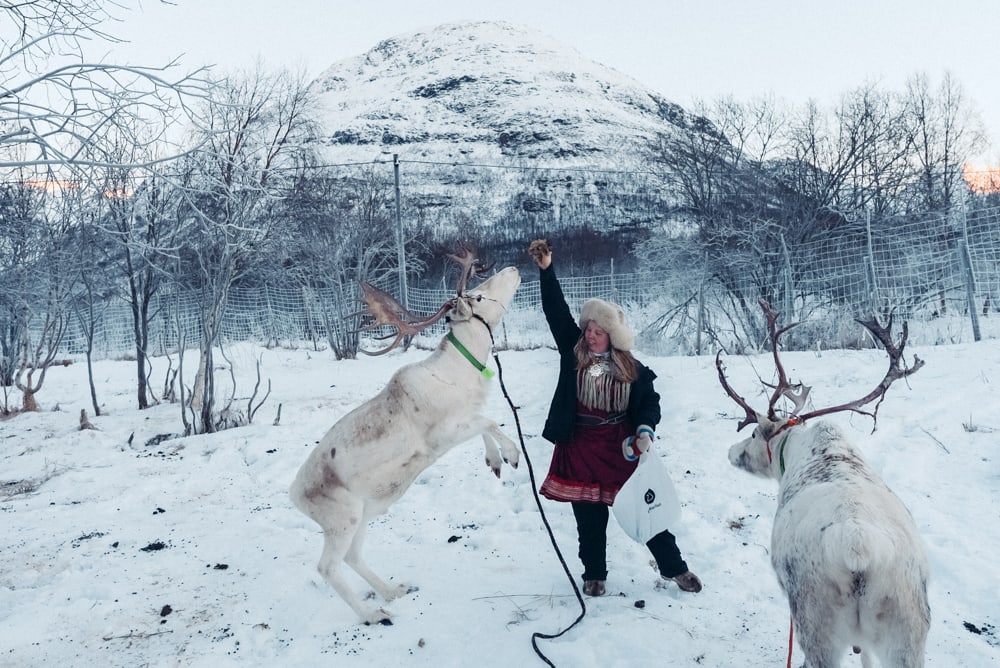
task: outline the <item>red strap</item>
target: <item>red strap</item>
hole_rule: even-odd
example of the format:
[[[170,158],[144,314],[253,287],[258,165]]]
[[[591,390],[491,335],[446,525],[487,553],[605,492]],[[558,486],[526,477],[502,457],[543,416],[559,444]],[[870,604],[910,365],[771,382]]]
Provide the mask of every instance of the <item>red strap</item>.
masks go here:
[[[795,426],[801,424],[801,422],[798,417],[792,416],[781,427],[766,440],[766,450],[770,464],[772,460],[772,452],[770,444],[771,439],[787,427]]]
[[[794,626],[792,618],[790,616],[789,633],[788,647],[787,660],[786,668],[792,668],[793,640],[793,626]]]

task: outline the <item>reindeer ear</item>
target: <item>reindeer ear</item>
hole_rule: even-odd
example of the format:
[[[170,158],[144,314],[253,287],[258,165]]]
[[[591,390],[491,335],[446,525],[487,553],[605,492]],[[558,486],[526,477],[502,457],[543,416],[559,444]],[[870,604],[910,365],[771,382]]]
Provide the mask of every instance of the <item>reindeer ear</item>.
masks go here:
[[[760,437],[766,440],[772,437],[782,423],[782,421],[773,421],[762,416],[758,421],[756,432]]]
[[[473,314],[473,309],[467,299],[458,298],[450,312],[449,316],[451,320],[460,321],[464,321],[470,319]]]

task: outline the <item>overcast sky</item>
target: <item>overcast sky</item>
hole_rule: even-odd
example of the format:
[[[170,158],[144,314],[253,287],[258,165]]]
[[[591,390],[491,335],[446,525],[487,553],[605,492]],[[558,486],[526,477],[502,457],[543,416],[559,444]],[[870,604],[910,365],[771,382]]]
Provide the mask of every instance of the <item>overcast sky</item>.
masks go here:
[[[946,71],[955,76],[981,115],[995,145],[987,154],[996,165],[1000,155],[1000,86],[997,82],[997,41],[1000,37],[1000,1],[991,0],[843,0],[819,2],[792,0],[498,0],[489,4],[466,0],[182,0],[143,0],[142,10],[122,14],[124,21],[111,32],[130,41],[111,54],[116,58],[149,65],[182,54],[184,65],[216,64],[225,71],[246,65],[259,55],[267,67],[297,66],[316,76],[334,62],[366,52],[383,39],[449,22],[468,20],[504,20],[536,28],[590,58],[630,76],[682,106],[730,93],[742,100],[769,93],[796,105],[813,98],[826,108],[843,93],[872,80],[887,89],[901,90],[906,79],[917,73],[927,74],[936,85]]]

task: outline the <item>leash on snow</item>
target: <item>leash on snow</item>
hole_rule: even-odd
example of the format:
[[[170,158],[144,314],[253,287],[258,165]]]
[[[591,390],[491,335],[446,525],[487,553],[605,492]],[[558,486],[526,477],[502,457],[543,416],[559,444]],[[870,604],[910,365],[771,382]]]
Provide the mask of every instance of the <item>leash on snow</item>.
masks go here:
[[[498,356],[494,350],[493,356],[497,367],[499,383],[503,394],[509,405],[513,415],[521,448],[525,458],[534,498],[551,543],[576,596],[581,608],[580,614],[569,626],[555,634],[549,634],[538,632],[533,633],[531,638],[533,650],[546,664],[555,668],[554,664],[542,653],[537,644],[537,639],[555,639],[565,634],[583,619],[586,613],[585,602],[573,576],[556,542],[553,532],[544,512],[537,489],[533,468],[528,451],[525,444],[517,410],[508,393],[503,380],[502,367]]]

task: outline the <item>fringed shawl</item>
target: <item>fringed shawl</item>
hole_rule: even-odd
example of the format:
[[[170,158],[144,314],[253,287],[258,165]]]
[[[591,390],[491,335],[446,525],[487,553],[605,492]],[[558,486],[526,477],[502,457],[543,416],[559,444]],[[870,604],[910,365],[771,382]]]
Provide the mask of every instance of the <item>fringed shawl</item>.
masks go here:
[[[578,371],[577,376],[577,398],[586,408],[603,410],[612,413],[624,412],[627,408],[630,394],[631,384],[617,378],[613,367],[609,362],[608,354],[596,355],[593,364]]]

